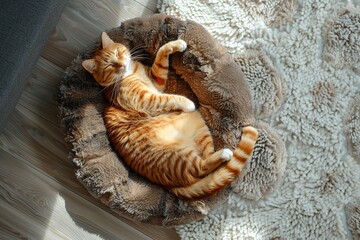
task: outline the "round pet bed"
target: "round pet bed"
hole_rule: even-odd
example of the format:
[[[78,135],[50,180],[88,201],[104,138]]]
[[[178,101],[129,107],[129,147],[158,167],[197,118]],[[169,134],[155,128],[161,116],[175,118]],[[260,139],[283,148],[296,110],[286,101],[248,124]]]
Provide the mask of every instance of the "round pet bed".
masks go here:
[[[255,123],[253,113],[254,111],[248,84],[242,74],[241,67],[225,49],[205,29],[195,22],[182,20],[161,14],[157,14],[150,17],[133,19],[123,22],[120,27],[106,31],[114,41],[123,43],[130,48],[141,46],[150,59],[146,64],[151,64],[152,58],[160,46],[169,41],[181,38],[187,42],[189,48],[182,54],[171,55],[171,68],[166,92],[184,95],[196,102],[200,111],[211,131],[217,149],[225,146],[234,148],[240,139],[242,126],[255,125],[260,133],[249,167],[251,174],[247,173],[217,195],[198,201],[184,201],[173,196],[162,188],[151,183],[131,171],[113,150],[108,139],[102,116],[106,102],[101,92],[101,88],[89,74],[82,68],[81,62],[90,57],[101,46],[99,41],[90,46],[76,58],[67,70],[61,82],[59,100],[62,121],[67,131],[67,140],[71,145],[71,156],[76,166],[76,176],[92,195],[118,214],[142,222],[147,222],[164,226],[172,226],[188,223],[202,218],[211,210],[225,201],[232,188],[242,192],[241,196],[257,199],[270,192],[280,182],[285,164],[283,143],[266,123]],[[241,183],[242,177],[250,184]],[[270,179],[265,182],[263,178]],[[257,182],[261,182],[261,187]]]

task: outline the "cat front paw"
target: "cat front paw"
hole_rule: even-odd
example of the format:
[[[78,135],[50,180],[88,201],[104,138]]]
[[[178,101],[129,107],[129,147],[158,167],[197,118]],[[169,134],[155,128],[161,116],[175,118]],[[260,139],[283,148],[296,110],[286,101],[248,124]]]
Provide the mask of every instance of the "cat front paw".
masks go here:
[[[183,40],[179,39],[175,41],[177,46],[177,48],[173,50],[176,50],[178,52],[182,52],[186,50],[187,46],[187,43]]]
[[[184,40],[178,39],[179,40],[172,41],[168,43],[167,44],[168,49],[169,53],[182,52],[186,50],[187,46],[186,42]]]
[[[196,110],[196,106],[195,106],[194,102],[193,102],[189,100],[188,100],[184,107],[183,106],[183,111],[186,112],[192,112]]]
[[[225,148],[222,150],[221,157],[224,161],[228,161],[232,158],[233,154],[233,153],[230,149],[226,148]]]

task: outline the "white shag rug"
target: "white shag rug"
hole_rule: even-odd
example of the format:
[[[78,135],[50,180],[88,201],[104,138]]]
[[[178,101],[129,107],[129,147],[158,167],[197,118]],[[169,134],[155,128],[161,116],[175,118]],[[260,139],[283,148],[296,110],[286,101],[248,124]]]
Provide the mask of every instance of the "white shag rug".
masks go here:
[[[251,87],[258,118],[268,123],[281,137],[285,142],[288,156],[284,179],[281,185],[269,195],[257,201],[246,200],[235,191],[231,194],[227,203],[219,207],[201,221],[178,227],[177,231],[182,239],[350,239],[360,239],[360,1],[312,0],[160,0],[157,5],[160,12],[186,19],[191,19],[201,24],[231,52],[242,66],[246,77]]]

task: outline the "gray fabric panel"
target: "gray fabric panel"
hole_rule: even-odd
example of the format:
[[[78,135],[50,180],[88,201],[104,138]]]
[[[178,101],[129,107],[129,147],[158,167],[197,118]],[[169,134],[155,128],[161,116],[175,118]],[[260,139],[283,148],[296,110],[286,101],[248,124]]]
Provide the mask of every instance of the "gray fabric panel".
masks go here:
[[[20,95],[41,52],[58,21],[65,7],[67,0],[1,0],[0,3],[0,110],[1,114],[0,121],[0,133],[6,125],[8,117],[15,106]]]

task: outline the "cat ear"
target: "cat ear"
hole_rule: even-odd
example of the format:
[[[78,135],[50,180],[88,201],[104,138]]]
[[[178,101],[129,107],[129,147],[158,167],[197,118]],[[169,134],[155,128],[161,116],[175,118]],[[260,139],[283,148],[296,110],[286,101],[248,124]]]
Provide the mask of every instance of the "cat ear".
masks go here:
[[[86,60],[82,62],[82,66],[90,73],[92,74],[96,71],[96,67],[95,60],[93,59],[90,59]]]
[[[114,43],[114,41],[110,38],[106,32],[103,32],[101,37],[102,39],[102,47],[105,48],[109,45]]]

